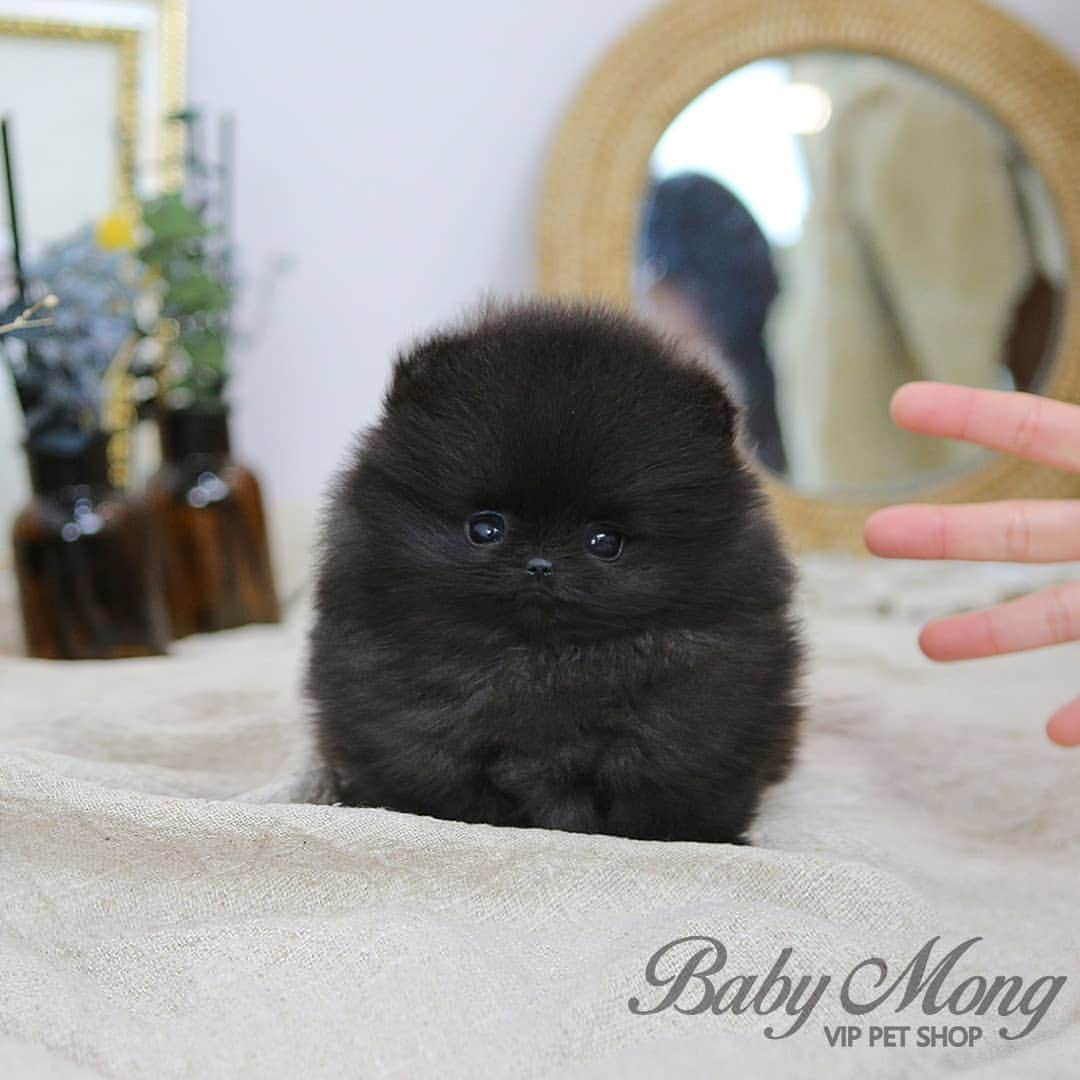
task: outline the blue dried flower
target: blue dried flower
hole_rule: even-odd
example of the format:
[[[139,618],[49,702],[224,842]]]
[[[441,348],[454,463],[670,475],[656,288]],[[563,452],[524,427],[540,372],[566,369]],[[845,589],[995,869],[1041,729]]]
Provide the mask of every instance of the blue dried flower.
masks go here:
[[[102,426],[103,378],[132,330],[132,310],[136,289],[136,274],[129,256],[121,252],[107,252],[98,247],[91,227],[49,250],[25,269],[31,300],[50,291],[60,299],[48,326],[19,330],[3,339],[2,350],[14,377],[17,394],[26,419],[28,448],[39,452],[66,454],[78,453]],[[17,302],[0,315],[0,324],[12,320],[21,312]]]

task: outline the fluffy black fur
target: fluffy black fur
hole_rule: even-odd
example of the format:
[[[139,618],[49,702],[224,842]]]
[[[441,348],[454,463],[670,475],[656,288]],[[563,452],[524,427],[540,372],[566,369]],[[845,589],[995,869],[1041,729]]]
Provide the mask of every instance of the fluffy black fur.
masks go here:
[[[382,415],[337,483],[325,529],[308,679],[322,751],[335,775],[341,801],[469,821],[667,839],[741,841],[767,784],[781,778],[789,765],[800,716],[795,694],[801,648],[788,610],[793,578],[757,481],[737,450],[735,408],[717,379],[643,325],[608,311],[564,305],[535,304],[490,311],[471,325],[427,340],[398,362]],[[469,539],[465,521],[482,510],[500,512],[506,525],[502,541],[478,546]],[[606,562],[585,549],[597,530],[625,537],[621,556]],[[529,573],[526,563],[537,556],[551,561],[551,573]]]

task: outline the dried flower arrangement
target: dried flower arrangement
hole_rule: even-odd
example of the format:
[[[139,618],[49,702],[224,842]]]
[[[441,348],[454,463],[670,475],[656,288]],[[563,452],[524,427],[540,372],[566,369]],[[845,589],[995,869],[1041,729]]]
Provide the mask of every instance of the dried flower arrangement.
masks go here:
[[[138,326],[147,335],[135,350],[136,385],[154,384],[155,415],[161,440],[162,466],[147,482],[147,496],[165,541],[163,549],[166,596],[174,637],[278,619],[280,615],[272,569],[261,490],[257,476],[232,456],[226,388],[228,377],[227,353],[233,292],[229,237],[232,125],[227,116],[219,126],[219,164],[209,167],[200,151],[200,118],[190,111],[176,118],[187,126],[187,167],[183,194],[169,194],[144,205],[138,258],[148,267],[149,288],[143,294]]]
[[[49,249],[28,265],[22,260],[8,121],[3,122],[3,148],[13,249],[15,299],[0,316],[6,330],[0,351],[12,375],[26,426],[25,445],[33,495],[14,519],[11,536],[26,648],[29,656],[60,659],[99,659],[162,654],[167,647],[167,628],[152,521],[145,503],[118,490],[111,474],[105,417],[108,377],[125,358],[124,343],[132,338],[132,309],[142,271],[129,253],[104,250],[91,226]]]
[[[42,297],[25,311],[21,299],[0,316],[0,321],[10,322],[19,333],[7,340],[2,350],[15,383],[17,396],[26,420],[26,443],[29,450],[60,454],[77,454],[97,432],[104,430],[105,378],[131,331],[131,311],[136,291],[136,274],[130,258],[121,253],[103,251],[97,244],[92,229],[86,228],[68,240],[56,245],[24,270],[27,294]],[[37,308],[54,306],[51,318],[43,320],[25,317]]]
[[[2,120],[2,143],[12,241],[15,297],[0,313],[0,322],[7,331],[1,353],[12,375],[26,423],[26,446],[31,453],[78,454],[102,428],[103,378],[131,332],[130,312],[135,294],[136,274],[128,256],[100,248],[90,227],[54,246],[28,267],[21,258],[19,221],[8,118]],[[34,318],[39,311],[52,309],[51,317]]]

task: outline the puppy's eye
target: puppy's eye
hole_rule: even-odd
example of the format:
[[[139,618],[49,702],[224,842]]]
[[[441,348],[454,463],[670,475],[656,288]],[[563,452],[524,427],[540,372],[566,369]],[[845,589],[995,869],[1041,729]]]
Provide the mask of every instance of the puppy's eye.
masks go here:
[[[506,531],[506,523],[504,518],[501,514],[491,511],[483,511],[472,514],[466,521],[466,534],[470,542],[479,546],[499,543],[504,539]]]
[[[605,561],[613,561],[619,557],[623,550],[624,538],[622,534],[610,528],[604,527],[599,527],[590,531],[586,544],[588,552],[595,557]]]

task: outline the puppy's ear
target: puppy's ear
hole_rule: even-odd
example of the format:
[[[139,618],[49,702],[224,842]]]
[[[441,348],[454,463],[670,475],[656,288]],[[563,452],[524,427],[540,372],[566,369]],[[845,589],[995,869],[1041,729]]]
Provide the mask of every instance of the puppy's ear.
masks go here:
[[[715,435],[719,435],[725,443],[734,443],[740,429],[741,411],[733,396],[719,376],[703,361],[695,357],[682,355],[676,361],[677,365],[685,370],[693,378],[705,417],[704,426]]]
[[[658,334],[655,328],[642,326],[663,351],[668,364],[689,381],[699,406],[703,429],[721,437],[725,443],[733,443],[738,435],[741,411],[733,395],[705,352],[698,347],[671,335]]]
[[[442,370],[446,365],[442,362],[450,348],[444,339],[434,339],[416,346],[410,353],[400,355],[395,363],[390,385],[385,396],[386,408],[393,408],[410,403],[421,406],[429,404],[439,392]]]
[[[394,365],[391,383],[385,395],[385,404],[387,408],[392,408],[423,395],[424,380],[419,369],[420,363],[416,355],[398,357]]]

